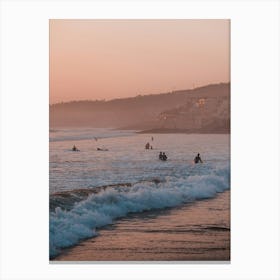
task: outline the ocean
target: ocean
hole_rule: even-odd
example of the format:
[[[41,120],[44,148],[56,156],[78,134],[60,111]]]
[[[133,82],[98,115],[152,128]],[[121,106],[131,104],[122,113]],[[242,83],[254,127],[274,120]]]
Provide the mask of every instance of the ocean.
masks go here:
[[[59,256],[68,248],[78,245],[90,238],[101,237],[106,226],[115,224],[126,218],[126,224],[131,223],[130,214],[140,214],[137,221],[145,220],[145,216],[166,209],[176,209],[190,205],[196,208],[196,202],[207,199],[215,199],[219,193],[227,192],[230,188],[230,134],[139,134],[134,131],[123,131],[111,129],[89,129],[64,129],[50,130],[49,181],[50,203],[49,235],[50,243],[50,259]],[[229,230],[228,226],[230,221],[224,221],[219,225],[210,223],[206,226],[213,234],[213,229],[222,229]],[[165,152],[168,158],[167,162],[158,160],[159,152]],[[194,164],[193,160],[199,152],[204,164]],[[153,226],[157,227],[158,219],[152,219]],[[149,142],[153,149],[146,150],[145,146]],[[79,150],[75,152],[71,150],[74,144]]]

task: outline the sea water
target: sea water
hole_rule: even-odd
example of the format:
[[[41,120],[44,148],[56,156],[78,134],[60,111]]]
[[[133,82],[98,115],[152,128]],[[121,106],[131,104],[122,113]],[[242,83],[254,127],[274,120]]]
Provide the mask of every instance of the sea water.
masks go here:
[[[54,261],[166,261],[230,261],[230,190],[219,194],[214,198],[205,199],[187,203],[176,207],[146,211],[141,213],[131,213],[120,219],[115,220],[113,224],[103,227],[98,230],[98,237],[89,238],[83,241],[77,246],[65,249],[62,253],[54,258]]]
[[[139,134],[133,131],[122,131],[110,129],[61,129],[50,131],[50,207],[50,250],[50,258],[60,253],[63,248],[77,244],[83,239],[97,235],[100,227],[114,223],[117,218],[124,217],[131,213],[136,213],[145,211],[179,206],[186,203],[207,198],[211,198],[230,188],[230,172],[229,135],[218,134],[214,135],[182,134]],[[201,154],[203,164],[194,164],[193,160],[197,153]],[[158,156],[160,151],[166,153],[168,161],[159,161]],[[149,142],[153,149],[146,150],[144,145]],[[75,152],[71,150],[74,144],[80,151]],[[97,151],[98,147],[105,151]],[[106,188],[99,187],[110,186]]]

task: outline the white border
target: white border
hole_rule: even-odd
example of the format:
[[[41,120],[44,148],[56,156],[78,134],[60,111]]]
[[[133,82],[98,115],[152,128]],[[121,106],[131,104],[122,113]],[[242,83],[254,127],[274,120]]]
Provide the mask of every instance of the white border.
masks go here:
[[[279,1],[105,1],[7,1],[1,1],[1,194],[1,279],[174,279],[280,279],[279,265],[279,128]],[[48,23],[49,18],[161,18],[231,18],[232,121],[232,231],[231,264],[222,264],[126,265],[50,265],[48,260]]]

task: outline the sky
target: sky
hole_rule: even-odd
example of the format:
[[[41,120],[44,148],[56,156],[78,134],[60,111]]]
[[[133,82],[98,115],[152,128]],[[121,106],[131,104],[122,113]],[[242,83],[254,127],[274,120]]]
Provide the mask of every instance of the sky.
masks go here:
[[[213,83],[230,82],[230,21],[222,19],[198,20],[59,20],[54,19],[49,21],[50,27],[50,104],[75,100],[107,100],[149,94],[155,94],[177,90],[188,89]]]

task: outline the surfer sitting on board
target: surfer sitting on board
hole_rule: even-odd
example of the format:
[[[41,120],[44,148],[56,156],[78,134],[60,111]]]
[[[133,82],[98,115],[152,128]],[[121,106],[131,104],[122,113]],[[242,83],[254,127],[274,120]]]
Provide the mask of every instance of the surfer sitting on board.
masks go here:
[[[74,145],[72,149],[72,151],[79,151],[75,145]]]
[[[199,152],[196,157],[194,159],[194,163],[196,164],[200,162],[200,163],[204,163],[203,162],[200,157],[200,156]]]

